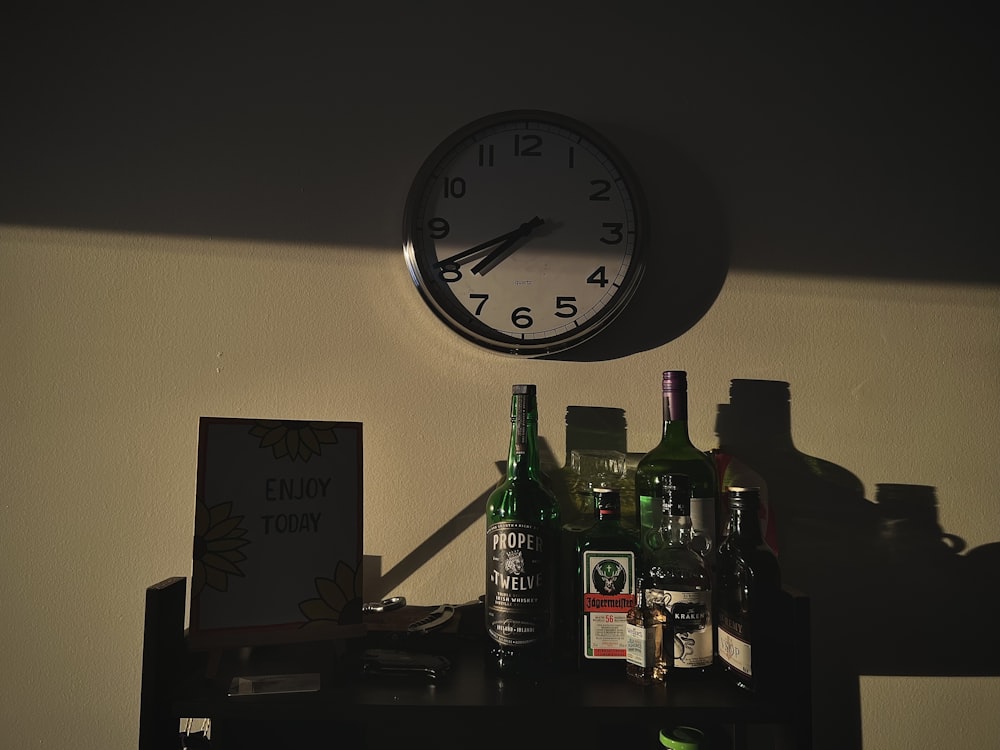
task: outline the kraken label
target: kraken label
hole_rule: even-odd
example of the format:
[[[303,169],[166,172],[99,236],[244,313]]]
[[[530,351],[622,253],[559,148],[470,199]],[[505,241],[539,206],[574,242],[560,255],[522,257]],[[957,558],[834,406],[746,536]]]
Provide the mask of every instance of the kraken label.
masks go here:
[[[488,527],[486,540],[487,554],[486,622],[489,636],[499,644],[509,646],[525,646],[536,642],[547,634],[552,615],[552,602],[554,594],[552,571],[555,549],[550,549],[549,539],[544,529],[530,523],[506,520]]]
[[[678,591],[650,589],[645,591],[648,603],[661,602],[669,609],[674,633],[674,667],[680,669],[705,667],[712,664],[714,643],[711,613],[711,595],[709,591]]]

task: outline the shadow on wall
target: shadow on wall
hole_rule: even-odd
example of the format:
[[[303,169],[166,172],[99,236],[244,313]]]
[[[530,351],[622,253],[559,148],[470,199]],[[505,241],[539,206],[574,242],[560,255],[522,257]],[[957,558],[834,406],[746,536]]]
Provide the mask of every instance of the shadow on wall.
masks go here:
[[[939,527],[935,487],[919,485],[877,484],[874,502],[866,498],[861,482],[845,468],[798,451],[792,441],[789,384],[775,381],[733,380],[728,405],[720,405],[717,427],[721,449],[761,475],[774,518],[783,582],[810,595],[813,627],[814,720],[818,747],[861,748],[859,675],[1000,675],[1000,654],[982,646],[989,641],[994,624],[992,600],[981,594],[1000,584],[1000,542],[965,551],[965,541]]]
[[[964,540],[941,529],[934,486],[878,483],[874,500],[866,498],[862,482],[846,468],[796,450],[791,433],[790,384],[778,381],[732,380],[729,403],[719,405],[717,427],[720,454],[732,460],[722,482],[733,484],[751,475],[761,487],[774,523],[768,540],[777,547],[784,585],[808,594],[812,607],[813,715],[817,748],[861,749],[862,745],[859,675],[947,676],[1000,675],[1000,652],[983,646],[992,640],[995,604],[984,592],[1000,591],[1000,540],[966,551]],[[633,465],[641,454],[626,454],[625,418],[621,408],[572,406],[567,410],[566,465],[560,469],[543,441],[543,461],[564,499],[573,491],[564,484],[572,450],[620,453]],[[378,588],[365,594],[377,598],[397,587],[465,529],[481,521],[490,487],[384,575],[374,567],[366,571],[366,583]],[[498,462],[501,477],[506,463]]]

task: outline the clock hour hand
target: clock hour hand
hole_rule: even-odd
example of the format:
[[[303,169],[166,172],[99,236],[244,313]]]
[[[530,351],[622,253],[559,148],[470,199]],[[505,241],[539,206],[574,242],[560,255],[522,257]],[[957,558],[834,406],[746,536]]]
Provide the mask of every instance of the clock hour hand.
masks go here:
[[[510,242],[512,244],[514,240],[527,235],[535,228],[544,223],[542,219],[536,216],[530,221],[511,231],[444,259],[437,261],[433,266],[440,268],[457,262],[470,256],[480,253],[497,244]]]
[[[529,222],[523,224],[516,230],[508,235],[506,239],[471,269],[472,274],[484,275],[503,259],[510,252],[516,241],[527,236],[536,228],[545,222],[536,216]]]

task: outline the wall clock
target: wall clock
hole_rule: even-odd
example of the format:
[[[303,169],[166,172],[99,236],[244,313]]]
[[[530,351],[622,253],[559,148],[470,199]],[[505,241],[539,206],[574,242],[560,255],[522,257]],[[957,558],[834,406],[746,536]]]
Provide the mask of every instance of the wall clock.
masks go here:
[[[625,307],[634,293],[644,269],[645,212],[640,188],[625,160],[607,140],[585,124],[565,116],[542,111],[520,110],[494,114],[469,123],[446,138],[426,159],[413,181],[405,206],[403,248],[410,274],[424,301],[447,326],[482,348],[514,355],[537,356],[569,349],[599,332]]]

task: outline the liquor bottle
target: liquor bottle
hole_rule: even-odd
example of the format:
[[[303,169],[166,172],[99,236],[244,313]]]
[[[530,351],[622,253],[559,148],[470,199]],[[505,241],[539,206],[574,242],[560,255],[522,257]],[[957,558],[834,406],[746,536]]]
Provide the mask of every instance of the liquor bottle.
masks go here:
[[[636,602],[636,582],[638,558],[638,545],[635,533],[622,525],[619,491],[607,488],[595,488],[592,493],[594,524],[581,534],[578,546],[577,615],[580,650],[577,657],[581,669],[588,672],[621,675],[626,654],[627,636],[627,615]]]
[[[655,682],[663,682],[666,671],[672,666],[672,631],[669,620],[669,612],[661,607],[654,610],[646,605],[643,585],[640,579],[637,589],[636,604],[631,608],[626,617],[627,627],[627,639],[625,672],[628,680],[641,685],[649,685]]]
[[[760,501],[758,488],[731,487],[729,491],[730,514],[723,540],[718,549],[716,565],[716,592],[718,612],[718,651],[722,669],[738,687],[754,692],[762,692],[769,684],[776,670],[780,656],[776,651],[776,644],[780,642],[781,619],[780,614],[780,571],[777,559],[762,537],[759,516]]]
[[[691,443],[688,431],[687,379],[685,371],[665,371],[662,382],[663,432],[661,441],[639,461],[636,471],[637,524],[643,549],[648,548],[647,540],[661,525],[657,483],[663,474],[683,474],[689,478],[691,490],[690,514],[699,539],[695,544],[704,544],[703,552],[710,554],[716,540],[716,508],[718,501],[718,481],[713,460]]]
[[[713,663],[712,586],[704,558],[691,547],[693,533],[690,512],[690,482],[684,474],[663,474],[655,485],[661,504],[661,525],[658,533],[650,536],[650,550],[644,553],[645,562],[641,572],[646,606],[654,611],[666,610],[673,631],[673,666],[661,665],[668,680],[699,675],[709,671]]]
[[[513,385],[511,405],[511,431],[506,479],[489,494],[486,513],[486,573],[485,622],[487,633],[487,665],[492,672],[502,675],[532,675],[546,671],[552,666],[556,616],[559,519],[557,500],[541,481],[537,441],[538,419],[535,385]]]

